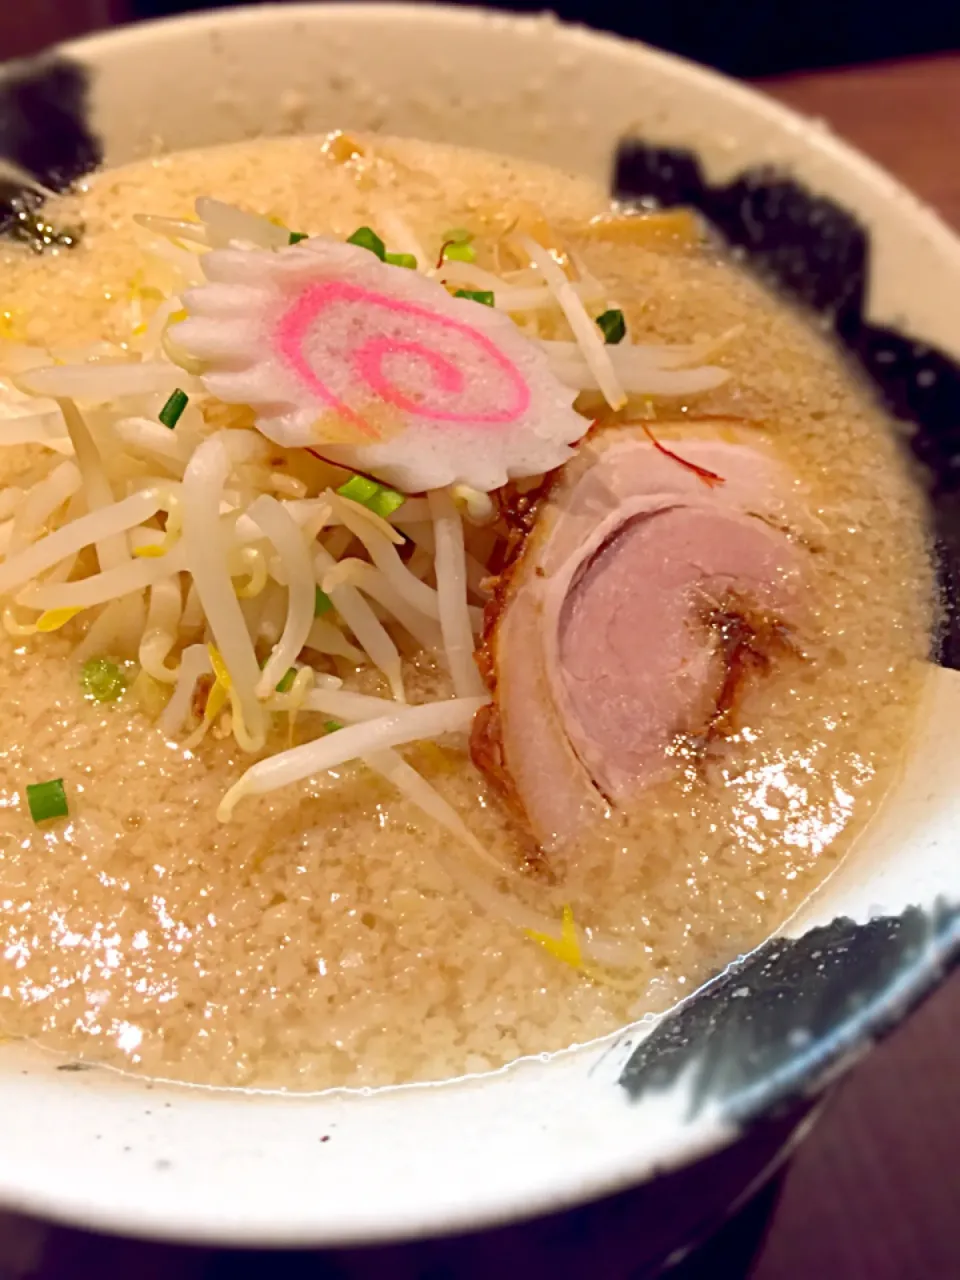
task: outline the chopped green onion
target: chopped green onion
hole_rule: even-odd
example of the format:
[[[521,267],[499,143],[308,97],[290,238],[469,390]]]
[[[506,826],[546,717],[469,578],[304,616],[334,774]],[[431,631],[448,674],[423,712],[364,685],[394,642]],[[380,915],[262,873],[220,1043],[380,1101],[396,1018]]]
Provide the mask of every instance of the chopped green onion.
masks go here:
[[[407,253],[388,253],[384,254],[384,260],[387,264],[409,269],[416,270],[417,266],[417,260],[414,255]]]
[[[287,671],[276,686],[276,692],[285,693],[291,689],[297,676],[297,669],[291,666]]]
[[[289,234],[289,245],[294,245],[309,238],[307,233],[303,233],[292,231]]]
[[[364,505],[374,496],[380,487],[379,483],[358,474],[353,476],[335,491],[341,496]]]
[[[481,291],[465,290],[461,289],[456,291],[453,296],[474,301],[491,307],[495,305],[495,296],[493,291]]]
[[[189,401],[188,395],[177,387],[171,394],[160,411],[158,416],[161,423],[170,429],[174,429]]]
[[[127,683],[124,673],[117,664],[101,657],[91,659],[84,663],[81,672],[80,681],[85,695],[99,702],[115,701],[125,691]]]
[[[331,719],[324,722],[324,729],[326,733],[332,733],[338,731],[344,727],[342,723],[336,720]]]
[[[405,496],[388,487],[361,475],[355,475],[335,491],[341,496],[366,507],[380,517],[386,518],[404,504]]]
[[[466,228],[452,228],[443,233],[441,248],[437,265],[438,270],[445,260],[450,260],[473,263],[477,257],[471,242],[474,238],[472,233]]]
[[[314,617],[319,617],[330,611],[333,607],[333,603],[331,599],[320,587],[315,587]]]
[[[69,811],[62,777],[41,783],[28,785],[26,789],[27,802],[34,822],[38,824],[53,819],[67,816]]]
[[[476,259],[476,252],[472,244],[468,242],[453,242],[446,245],[443,256],[445,260],[458,261],[468,263],[474,263]]]
[[[626,327],[623,312],[618,309],[610,309],[596,318],[596,323],[603,333],[606,344],[615,345],[621,342],[626,334]]]
[[[361,226],[347,239],[347,243],[353,244],[363,248],[375,254],[381,261],[385,261],[386,253],[385,243],[369,226]]]

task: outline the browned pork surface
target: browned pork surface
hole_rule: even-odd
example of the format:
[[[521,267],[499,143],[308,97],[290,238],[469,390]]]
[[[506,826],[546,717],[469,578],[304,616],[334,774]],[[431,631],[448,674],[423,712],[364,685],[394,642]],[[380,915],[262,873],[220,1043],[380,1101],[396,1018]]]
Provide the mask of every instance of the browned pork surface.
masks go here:
[[[504,573],[488,612],[483,663],[495,702],[478,720],[473,737],[474,759],[509,797],[539,844],[548,850],[571,841],[593,814],[624,804],[676,765],[677,746],[700,744],[723,732],[744,681],[756,679],[791,645],[791,623],[798,618],[805,549],[786,529],[795,500],[793,479],[758,440],[728,431],[664,440],[641,427],[613,427],[594,436],[540,504],[518,556]]]

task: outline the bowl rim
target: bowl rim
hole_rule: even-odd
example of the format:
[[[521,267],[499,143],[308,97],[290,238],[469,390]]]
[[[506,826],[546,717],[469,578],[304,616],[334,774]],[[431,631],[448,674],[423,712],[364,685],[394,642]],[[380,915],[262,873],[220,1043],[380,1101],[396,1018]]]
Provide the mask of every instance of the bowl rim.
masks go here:
[[[533,13],[492,10],[476,4],[459,5],[398,0],[335,0],[321,5],[302,0],[287,4],[269,1],[226,10],[210,9],[139,20],[58,43],[40,52],[38,58],[58,54],[89,62],[172,29],[202,32],[225,26],[238,29],[285,22],[312,22],[346,18],[375,25],[387,20],[417,24],[461,25],[465,30],[495,21],[503,28],[534,29],[547,18],[564,32],[591,47],[612,52],[629,48],[637,59],[672,67],[673,73],[707,89],[717,91],[789,131],[804,136],[809,145],[836,160],[887,198],[910,203],[913,214],[937,240],[937,249],[960,259],[960,230],[954,230],[938,212],[878,162],[812,117],[776,100],[761,87],[635,38],[560,19],[549,10]],[[0,75],[10,67],[32,59],[0,62]]]

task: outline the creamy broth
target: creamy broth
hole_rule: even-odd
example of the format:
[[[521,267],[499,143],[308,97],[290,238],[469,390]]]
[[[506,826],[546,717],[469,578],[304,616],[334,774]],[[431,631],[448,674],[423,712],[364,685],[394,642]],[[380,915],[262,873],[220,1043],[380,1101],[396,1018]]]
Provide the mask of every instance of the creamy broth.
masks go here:
[[[193,752],[165,740],[132,696],[101,706],[83,698],[72,653],[83,632],[79,621],[47,637],[4,637],[0,677],[0,928],[0,1022],[5,1036],[147,1075],[212,1085],[318,1089],[444,1079],[583,1043],[673,1003],[729,960],[762,942],[836,866],[888,787],[911,727],[935,615],[935,596],[922,499],[890,425],[824,338],[710,246],[610,244],[581,234],[585,221],[607,207],[603,193],[582,179],[484,154],[388,140],[367,145],[364,156],[310,138],[263,141],[167,157],[100,174],[49,211],[54,221],[83,223],[80,246],[55,256],[3,250],[8,335],[51,347],[125,341],[131,283],[144,268],[144,239],[131,221],[138,212],[190,218],[197,195],[212,195],[305,229],[347,237],[360,223],[384,229],[397,214],[430,246],[452,225],[492,235],[536,205],[621,306],[633,341],[687,342],[744,327],[716,359],[734,375],[729,384],[697,400],[688,416],[735,415],[772,445],[799,478],[816,531],[808,609],[817,652],[772,674],[743,705],[736,735],[706,761],[683,767],[554,861],[552,879],[529,877],[523,898],[557,921],[568,904],[581,925],[620,933],[641,957],[627,981],[599,982],[565,965],[509,923],[482,911],[452,883],[435,855],[452,840],[360,764],[242,804],[231,823],[217,822],[218,799],[248,764],[233,742],[208,739]],[[462,748],[405,747],[405,755],[459,811],[482,843],[506,863],[520,863],[514,824]],[[68,821],[37,827],[24,802],[27,783],[63,776],[72,800]],[[29,482],[48,467],[38,451],[22,448],[0,454],[4,484]],[[408,657],[411,699],[449,691],[430,662]],[[367,692],[387,692],[368,674],[349,682]]]

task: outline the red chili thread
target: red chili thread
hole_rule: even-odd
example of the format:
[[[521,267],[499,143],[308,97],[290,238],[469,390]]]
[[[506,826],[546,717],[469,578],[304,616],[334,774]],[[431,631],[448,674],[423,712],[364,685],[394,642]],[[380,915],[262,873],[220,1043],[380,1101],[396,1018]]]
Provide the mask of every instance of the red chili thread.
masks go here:
[[[725,478],[678,455],[657,440],[646,423],[641,423],[642,428],[650,441],[658,451],[694,473],[700,480],[711,488],[721,484],[725,483]]]

